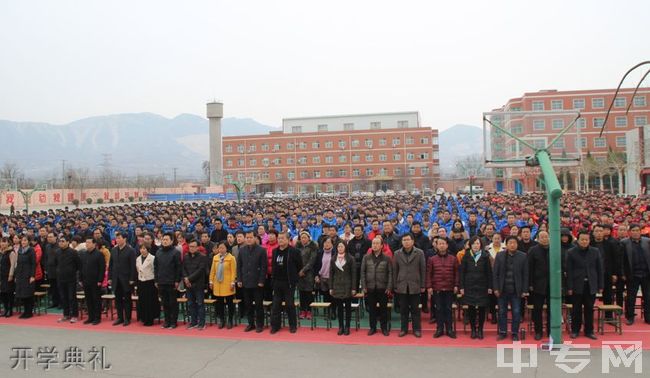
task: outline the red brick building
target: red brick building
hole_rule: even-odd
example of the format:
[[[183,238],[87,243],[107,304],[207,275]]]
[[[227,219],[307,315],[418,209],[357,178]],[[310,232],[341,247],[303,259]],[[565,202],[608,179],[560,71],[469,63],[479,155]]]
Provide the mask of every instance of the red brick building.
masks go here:
[[[627,132],[631,130],[639,131],[639,140],[644,140],[643,131],[650,117],[650,108],[649,104],[650,88],[641,88],[632,99],[634,88],[622,89],[614,100],[615,89],[603,89],[566,91],[548,90],[526,93],[520,97],[511,99],[500,109],[507,112],[549,112],[567,110],[578,110],[581,116],[576,126],[580,128],[580,139],[568,135],[561,145],[569,149],[573,148],[579,142],[583,157],[588,153],[598,160],[605,160],[609,150],[625,152],[628,141]],[[495,169],[498,189],[512,191],[519,187],[525,190],[536,190],[536,178],[526,173],[525,169],[512,168],[508,171],[503,169]],[[522,122],[511,122],[511,132],[535,136],[550,142],[567,123],[557,119],[557,126],[549,116],[547,121],[538,121],[535,125]],[[580,183],[578,176],[580,172],[584,181],[584,173],[575,167],[571,169],[571,177],[567,185],[569,190],[575,189]],[[615,102],[607,122],[607,126],[601,138],[600,134],[607,111],[613,100]],[[590,187],[599,187],[598,177],[589,176]],[[625,114],[629,105],[631,110]],[[617,185],[617,176],[613,181]],[[505,151],[511,151],[506,147]]]
[[[435,188],[439,177],[439,158],[438,131],[420,125],[418,112],[405,112],[283,119],[283,131],[274,131],[267,135],[223,137],[223,160],[224,182],[246,181],[251,185],[245,190],[254,190],[258,192],[284,192],[293,193],[343,191],[367,191]]]

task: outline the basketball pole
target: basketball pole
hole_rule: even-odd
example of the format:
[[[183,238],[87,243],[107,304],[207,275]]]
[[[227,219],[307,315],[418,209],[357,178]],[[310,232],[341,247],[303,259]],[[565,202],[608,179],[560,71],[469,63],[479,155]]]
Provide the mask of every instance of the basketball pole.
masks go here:
[[[560,217],[560,201],[562,194],[562,190],[555,172],[548,152],[544,149],[536,151],[535,155],[544,176],[544,182],[546,187],[548,200],[548,212],[549,216],[548,225],[550,241],[549,260],[550,286],[550,307],[551,345],[555,345],[562,344],[562,327],[561,323],[562,315],[562,305],[561,280],[562,276],[561,261],[561,240]]]

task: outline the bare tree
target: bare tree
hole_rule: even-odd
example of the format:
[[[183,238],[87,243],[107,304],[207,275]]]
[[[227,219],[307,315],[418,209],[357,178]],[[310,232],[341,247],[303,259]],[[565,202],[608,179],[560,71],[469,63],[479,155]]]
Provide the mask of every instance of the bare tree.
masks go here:
[[[456,162],[456,173],[457,177],[463,178],[472,177],[479,177],[487,175],[487,172],[484,165],[484,160],[481,154],[472,154],[464,157]]]
[[[624,172],[627,167],[627,156],[625,152],[618,152],[609,147],[607,159],[612,170],[615,171],[618,177],[618,187],[619,193],[624,193],[623,182]]]
[[[202,162],[202,171],[205,179],[208,186],[211,184],[210,181],[210,162],[207,160],[206,160]]]

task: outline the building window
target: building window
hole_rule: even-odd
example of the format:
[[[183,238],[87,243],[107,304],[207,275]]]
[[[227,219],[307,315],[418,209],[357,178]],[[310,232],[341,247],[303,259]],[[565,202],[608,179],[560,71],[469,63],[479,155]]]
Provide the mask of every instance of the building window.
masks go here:
[[[423,153],[419,154],[419,156],[421,160],[428,160],[429,156],[429,154],[425,152],[426,153]]]
[[[292,157],[288,157],[287,160],[287,164],[292,165],[294,164],[294,158]]]
[[[617,116],[615,119],[615,126],[618,127],[627,127],[627,117],[623,116]]]
[[[559,149],[564,149],[565,147],[565,141],[564,137],[560,137],[553,145],[552,148]]]
[[[532,110],[535,111],[543,111],[544,109],[544,102],[542,101],[533,101],[532,104]]]
[[[365,172],[365,174],[368,178],[369,177],[373,176],[374,173],[372,168],[367,168]]]
[[[252,166],[256,166],[256,159],[250,159],[249,161],[249,165]]]
[[[616,146],[619,147],[626,147],[626,137],[624,136],[619,136],[617,137],[616,138]]]
[[[339,155],[339,158],[338,159],[340,163],[345,163],[347,160],[347,156],[345,155]]]
[[[420,143],[424,145],[428,145],[429,143],[429,138],[425,137],[424,138],[420,138]]]
[[[398,161],[401,160],[401,155],[400,153],[397,153],[393,154],[393,159],[394,161]]]
[[[264,151],[268,151],[269,149],[269,145],[266,143],[265,143],[261,145],[261,150]]]
[[[617,97],[614,101],[614,107],[618,108],[622,108],[626,106],[626,98],[622,97]]]
[[[325,157],[325,163],[330,164],[334,163],[333,162],[333,156],[329,155]]]
[[[636,107],[645,107],[646,105],[646,97],[644,96],[635,96],[634,98],[633,105]]]
[[[387,142],[386,138],[382,138],[380,139],[379,140],[379,145],[381,146],[385,146]]]
[[[295,172],[293,171],[289,171],[287,174],[287,178],[292,181],[295,179]]]
[[[564,120],[560,119],[556,119],[552,120],[552,129],[556,130],[565,128],[564,127]]]
[[[274,158],[273,160],[273,164],[276,165],[280,165],[282,163],[282,159],[280,158]]]
[[[269,161],[271,161],[267,158],[263,158],[265,159],[262,159],[262,165],[266,167],[270,166],[269,165]]]
[[[343,169],[340,169],[339,172],[339,177],[346,177],[347,175],[347,170]]]
[[[382,161],[387,161],[387,157],[386,153],[381,153],[379,156],[379,160]]]
[[[408,175],[410,176],[414,176],[415,174],[415,167],[408,167]]]
[[[237,148],[238,152],[240,153],[244,153],[245,149],[245,146],[243,144],[239,144]]]
[[[429,167],[421,167],[420,171],[421,175],[421,176],[425,176],[429,174]]]
[[[330,149],[333,148],[333,143],[332,141],[329,141],[325,142],[325,147],[326,149]]]
[[[388,169],[386,168],[380,168],[379,172],[379,176],[387,176],[388,174]]]
[[[511,127],[511,133],[515,134],[515,135],[523,133],[523,128],[521,124],[513,124]]]
[[[360,155],[356,154],[353,154],[352,157],[352,162],[359,162],[360,160]]]
[[[432,137],[432,145],[438,145],[439,143],[439,139],[436,135],[436,137]]]
[[[303,150],[307,148],[307,144],[304,142],[300,142],[298,145],[299,149]]]
[[[343,127],[345,131],[350,131],[354,130],[354,123],[345,123],[344,122]]]
[[[295,145],[293,144],[295,143],[290,143],[292,142],[288,143],[287,144],[287,150],[294,150]]]
[[[351,147],[358,147],[359,145],[359,140],[353,139],[351,142]]]
[[[397,167],[398,168],[394,168],[394,174],[395,176],[399,176],[403,173],[402,172],[401,168]]]
[[[359,177],[360,175],[360,170],[355,168],[355,169],[352,170],[352,176],[355,177]]]
[[[439,159],[439,151],[433,151],[432,154],[432,159],[436,160]]]
[[[537,149],[542,149],[546,147],[546,139],[534,139],[533,142],[533,147],[535,147]]]
[[[393,138],[392,141],[392,146],[399,146],[400,144],[400,139],[399,137],[397,138]]]
[[[302,131],[302,126],[292,126],[292,133],[301,133]]]
[[[373,129],[381,129],[381,122],[370,122],[370,128]]]
[[[249,153],[252,152],[256,152],[256,145],[254,144],[250,145],[249,145],[248,149]]]
[[[551,110],[562,110],[563,108],[563,101],[561,100],[552,100],[551,103]]]
[[[598,137],[594,138],[594,147],[597,148],[602,148],[606,147],[606,139],[602,137]]]
[[[328,131],[328,125],[326,124],[319,124],[317,127],[318,132],[324,132]]]
[[[278,143],[274,144],[273,151],[279,151],[280,149],[280,144],[276,144]]]
[[[301,165],[303,165],[307,163],[307,157],[305,156],[298,158],[298,163]]]
[[[580,110],[585,109],[585,100],[583,99],[573,99],[573,109],[578,109]]]
[[[592,108],[604,108],[604,98],[592,98]]]
[[[233,163],[231,159],[227,159],[226,162],[226,166],[228,167],[232,167]]]
[[[339,140],[339,143],[338,141],[339,148],[343,149],[344,148],[346,147],[346,142],[343,140]]]
[[[409,160],[414,160],[414,154],[409,152],[408,154],[407,152],[406,159]]]
[[[313,173],[313,177],[316,178],[320,178],[321,176],[321,172],[318,170],[314,170]]]
[[[308,174],[308,172],[304,170],[300,172],[300,177],[303,179],[307,178]]]
[[[397,127],[400,128],[407,128],[409,127],[408,120],[400,120],[402,121],[397,121]]]
[[[366,139],[365,142],[366,147],[368,148],[372,148],[373,144],[373,143],[372,139]]]
[[[581,117],[576,122],[577,127],[580,129],[582,129],[586,128],[586,119]]]
[[[243,159],[238,159],[238,166],[241,167],[245,166],[245,160]]]
[[[320,142],[315,141],[317,142],[312,142],[312,149],[319,149],[320,147]]]
[[[602,128],[604,123],[604,118],[593,118],[593,127],[596,128]]]
[[[579,137],[579,144],[577,140],[576,143],[576,147],[582,149],[587,147],[587,141],[585,137],[581,137],[580,139]]]
[[[413,145],[414,143],[414,138],[412,136],[408,136],[407,138],[406,136],[406,145]]]
[[[284,177],[283,176],[282,172],[276,172],[275,174],[275,178],[276,180],[280,180]]]
[[[647,125],[647,117],[645,116],[637,116],[636,118],[635,116],[634,122],[635,126],[643,126]]]
[[[536,131],[541,131],[545,130],[545,120],[533,120],[533,130]]]
[[[232,145],[229,144],[225,146],[225,152],[227,153],[231,153],[232,151]]]
[[[371,154],[366,154],[365,159],[368,163],[369,162],[373,161],[373,155]]]
[[[315,164],[320,164],[321,161],[320,156],[313,156],[312,161]]]

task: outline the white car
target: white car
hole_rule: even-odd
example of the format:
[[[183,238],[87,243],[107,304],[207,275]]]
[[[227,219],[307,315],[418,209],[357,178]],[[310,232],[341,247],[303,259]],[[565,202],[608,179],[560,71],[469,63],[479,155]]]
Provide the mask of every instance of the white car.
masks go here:
[[[274,198],[274,194],[272,192],[268,192],[264,194],[263,198],[268,199],[272,199]]]
[[[387,194],[381,190],[379,190],[375,192],[375,196],[378,197],[383,197]]]
[[[399,190],[398,193],[398,195],[403,196],[407,196],[409,194],[407,190]]]
[[[393,190],[389,189],[385,191],[385,195],[388,196],[393,196],[397,193]]]
[[[415,189],[411,191],[411,195],[416,196],[420,196],[421,194],[419,190],[417,189]]]
[[[362,191],[354,191],[351,193],[351,197],[360,197],[362,195],[361,192]]]
[[[438,188],[436,191],[436,195],[440,196],[444,194],[445,194],[445,189],[443,188]]]

